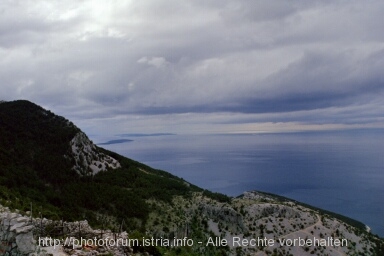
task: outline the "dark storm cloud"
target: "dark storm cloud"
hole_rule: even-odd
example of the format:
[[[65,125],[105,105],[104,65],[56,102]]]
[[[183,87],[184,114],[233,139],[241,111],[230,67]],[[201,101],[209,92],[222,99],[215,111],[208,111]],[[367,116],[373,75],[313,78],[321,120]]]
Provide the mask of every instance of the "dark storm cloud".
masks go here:
[[[289,112],[303,110],[312,110],[333,107],[342,107],[350,105],[368,103],[379,95],[383,95],[384,89],[384,76],[381,71],[384,59],[383,50],[375,52],[359,63],[353,63],[353,53],[345,53],[334,56],[317,53],[306,54],[303,58],[277,73],[265,79],[260,87],[255,83],[255,87],[250,86],[247,93],[232,94],[231,98],[217,99],[214,93],[210,95],[212,100],[204,104],[189,105],[183,104],[170,106],[150,107],[141,109],[142,113],[154,114],[196,112],[214,112],[218,111],[227,112],[260,113]]]
[[[132,131],[159,132],[194,130],[204,131],[225,130],[225,124],[248,126],[272,122],[310,124],[362,124],[376,127],[382,125],[384,77],[382,73],[384,58],[384,35],[382,31],[384,4],[380,1],[262,1],[115,1],[107,3],[103,1],[55,1],[43,2],[7,1],[0,4],[0,96],[5,100],[24,98],[35,102],[76,121],[90,130],[104,122],[114,122],[115,133],[122,132],[128,122]],[[239,129],[239,126],[228,126],[227,130]]]

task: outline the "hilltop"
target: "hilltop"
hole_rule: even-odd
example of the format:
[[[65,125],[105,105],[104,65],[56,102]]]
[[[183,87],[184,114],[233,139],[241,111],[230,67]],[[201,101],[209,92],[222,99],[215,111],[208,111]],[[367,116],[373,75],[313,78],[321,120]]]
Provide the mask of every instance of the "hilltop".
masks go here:
[[[130,246],[130,250],[92,248],[94,255],[109,255],[120,252],[124,255],[138,254],[167,255],[349,255],[383,255],[384,250],[383,239],[369,233],[362,223],[342,216],[311,207],[289,199],[256,191],[248,192],[237,198],[233,198],[205,190],[167,172],[153,168],[95,145],[83,132],[70,121],[28,101],[0,102],[0,202],[4,220],[18,219],[25,224],[29,217],[32,227],[28,232],[37,239],[39,235],[63,238],[71,233],[65,231],[63,223],[79,223],[85,220],[88,233],[96,235],[119,234],[140,241],[140,245]],[[81,247],[76,250],[62,250],[63,254],[86,255],[86,248]],[[317,245],[286,246],[293,242],[311,241],[321,243]],[[0,230],[0,235],[11,231],[11,225]],[[180,239],[184,243],[174,247],[174,239]],[[74,227],[81,224],[67,224]],[[59,231],[51,226],[60,227]],[[343,244],[335,244],[336,240]],[[77,231],[80,236],[80,226]],[[188,240],[191,244],[184,244]]]
[[[31,203],[41,208],[41,213],[49,218],[74,220],[85,217],[95,224],[101,224],[96,220],[99,214],[112,215],[121,218],[135,218],[139,219],[138,223],[145,223],[149,212],[149,207],[145,200],[153,199],[170,202],[175,194],[186,196],[193,191],[203,190],[167,172],[153,169],[143,164],[96,146],[85,134],[70,121],[28,101],[3,102],[0,106],[0,172],[0,181],[1,203],[20,210],[28,210]],[[140,228],[140,225],[129,224],[134,228]],[[127,220],[126,223],[134,223]]]

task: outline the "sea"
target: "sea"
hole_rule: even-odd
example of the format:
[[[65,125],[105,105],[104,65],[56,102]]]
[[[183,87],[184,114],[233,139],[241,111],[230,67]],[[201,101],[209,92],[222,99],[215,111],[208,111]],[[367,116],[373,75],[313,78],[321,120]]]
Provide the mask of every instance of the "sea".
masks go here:
[[[117,143],[121,137],[117,136],[91,138],[100,143],[114,139],[114,143],[101,145],[105,148],[155,168],[167,171],[184,179],[202,188],[232,196],[237,196],[246,191],[257,190],[280,195],[359,220],[370,227],[372,232],[384,238],[384,130],[355,130],[349,131],[315,132],[272,134],[228,134],[184,135],[159,134],[147,135],[139,134],[125,135],[121,143]]]

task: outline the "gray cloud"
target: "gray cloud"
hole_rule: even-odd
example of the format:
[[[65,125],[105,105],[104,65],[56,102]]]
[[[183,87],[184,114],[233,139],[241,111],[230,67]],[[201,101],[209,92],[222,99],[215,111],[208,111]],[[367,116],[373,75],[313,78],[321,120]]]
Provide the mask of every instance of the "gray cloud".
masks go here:
[[[114,132],[172,132],[220,132],[259,126],[265,128],[271,123],[286,123],[291,130],[294,125],[327,125],[331,128],[338,123],[344,128],[360,125],[376,127],[383,125],[383,88],[384,36],[382,32],[384,2],[378,1],[366,3],[359,1],[243,1],[239,2],[227,1],[112,1],[84,1],[37,1],[33,2],[13,1],[0,4],[0,94],[2,99],[11,100],[21,98],[31,100],[75,121],[79,126],[92,132],[108,133],[104,128],[94,128],[106,122],[114,122]],[[126,131],[127,119],[131,130]]]

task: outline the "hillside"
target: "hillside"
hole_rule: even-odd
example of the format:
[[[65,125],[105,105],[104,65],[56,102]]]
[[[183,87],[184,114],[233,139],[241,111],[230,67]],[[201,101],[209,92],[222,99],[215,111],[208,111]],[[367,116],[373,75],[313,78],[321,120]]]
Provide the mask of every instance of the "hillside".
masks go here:
[[[0,104],[0,131],[2,135],[0,139],[0,192],[2,204],[25,211],[29,209],[31,203],[40,209],[41,214],[49,218],[73,220],[86,217],[93,224],[100,225],[96,218],[100,213],[115,216],[119,218],[137,218],[144,224],[149,212],[149,207],[145,200],[154,199],[169,202],[173,195],[187,196],[192,191],[202,190],[164,171],[156,170],[137,162],[100,148],[93,144],[84,133],[69,121],[50,112],[28,101],[15,101]],[[135,228],[141,227],[130,224]],[[127,225],[133,222],[126,221]]]
[[[68,120],[27,101],[22,100],[10,102],[0,102],[0,200],[3,216],[10,216],[11,212],[19,212],[16,218],[24,219],[27,215],[35,226],[31,229],[36,240],[39,235],[63,238],[70,233],[64,233],[63,223],[84,220],[94,229],[100,229],[102,234],[127,232],[129,238],[138,238],[142,243],[122,251],[123,255],[146,253],[155,255],[262,255],[384,255],[383,240],[367,232],[364,225],[356,221],[284,198],[259,192],[248,192],[238,198],[231,198],[224,195],[201,189],[165,171],[157,170],[143,164],[96,146],[81,130]],[[278,240],[299,239],[338,239],[346,243],[342,247],[328,244],[319,246],[280,246]],[[188,238],[194,245],[186,244],[171,246],[166,244],[167,238],[170,243],[179,238]],[[256,246],[245,243],[259,238],[275,242]],[[81,247],[76,251],[67,250],[64,254],[83,255]],[[61,225],[62,231],[58,232],[46,227]],[[95,255],[108,255],[101,253],[101,248],[94,248]],[[50,219],[46,223],[43,230],[43,218]],[[156,244],[150,239],[158,239]],[[109,254],[119,250],[109,250]],[[35,227],[41,223],[40,230]]]

